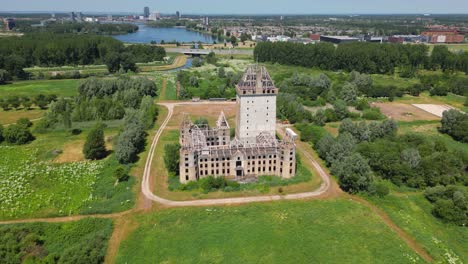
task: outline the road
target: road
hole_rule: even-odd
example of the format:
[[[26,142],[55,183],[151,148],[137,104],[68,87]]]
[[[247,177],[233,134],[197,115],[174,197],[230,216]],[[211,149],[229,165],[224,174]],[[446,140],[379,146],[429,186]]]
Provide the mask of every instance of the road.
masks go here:
[[[165,48],[166,52],[178,53],[182,53],[192,51],[212,51],[216,54],[223,55],[253,55],[253,50],[245,49],[214,49],[210,50],[200,49],[202,50],[183,48]]]
[[[186,201],[176,201],[165,199],[154,194],[151,190],[150,182],[152,162],[155,154],[155,150],[160,137],[166,126],[173,114],[175,106],[182,105],[209,104],[213,102],[187,102],[183,103],[159,103],[169,109],[167,116],[158,130],[153,139],[146,162],[142,182],[142,192],[146,198],[164,205],[173,207],[190,206],[205,206],[216,205],[237,204],[241,204],[255,202],[262,202],[284,200],[293,200],[311,198],[320,196],[326,193],[330,189],[331,185],[330,176],[312,156],[306,152],[304,152],[305,157],[310,161],[318,173],[322,180],[321,186],[316,190],[310,192],[282,195],[271,195],[247,197],[213,199],[205,199]],[[231,104],[233,103],[227,102],[225,104]]]

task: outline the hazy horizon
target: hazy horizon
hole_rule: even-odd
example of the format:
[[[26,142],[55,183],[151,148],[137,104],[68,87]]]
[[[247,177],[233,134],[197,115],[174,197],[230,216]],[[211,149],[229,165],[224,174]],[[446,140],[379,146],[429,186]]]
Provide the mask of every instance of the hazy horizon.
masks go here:
[[[44,0],[39,2],[34,0],[20,0],[4,2],[0,8],[0,12],[37,13],[64,12],[79,11],[85,13],[98,13],[107,14],[111,13],[132,14],[139,14],[143,12],[143,6],[149,6],[152,12],[159,12],[165,14],[172,14],[179,10],[182,14],[193,15],[205,14],[210,15],[348,15],[357,14],[361,15],[422,14],[468,14],[468,0],[447,0],[441,6],[440,1],[430,0],[422,0],[408,1],[404,0],[384,1],[360,0],[355,1],[333,0],[323,1],[291,0],[286,2],[277,0],[260,0],[256,1],[240,0],[233,2],[221,3],[214,0],[200,0],[195,2],[190,0],[168,1],[162,1],[156,4],[152,1],[142,0],[131,1],[123,0],[108,0],[94,1],[90,0],[72,1],[62,1]]]

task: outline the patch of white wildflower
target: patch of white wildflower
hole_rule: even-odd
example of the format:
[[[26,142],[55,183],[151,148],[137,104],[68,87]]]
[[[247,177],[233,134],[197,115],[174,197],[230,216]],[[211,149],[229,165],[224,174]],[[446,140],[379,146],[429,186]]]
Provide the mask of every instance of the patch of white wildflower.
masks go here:
[[[82,205],[86,202],[92,199],[92,191],[98,175],[103,167],[102,162],[79,162],[60,164],[39,161],[35,158],[38,150],[16,147],[0,146],[0,218],[10,218],[35,214],[43,215],[47,214],[66,215],[77,213]]]

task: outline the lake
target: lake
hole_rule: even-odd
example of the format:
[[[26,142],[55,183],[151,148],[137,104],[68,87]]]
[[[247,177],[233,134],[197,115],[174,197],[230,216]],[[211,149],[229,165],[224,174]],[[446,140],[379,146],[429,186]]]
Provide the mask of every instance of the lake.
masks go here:
[[[143,24],[138,24],[139,28],[138,32],[122,35],[117,35],[113,37],[123,42],[130,43],[150,43],[151,41],[155,41],[159,44],[163,40],[166,42],[176,41],[182,43],[196,42],[209,43],[213,43],[216,39],[209,34],[199,33],[201,32],[190,31],[184,28],[155,28],[149,27]]]

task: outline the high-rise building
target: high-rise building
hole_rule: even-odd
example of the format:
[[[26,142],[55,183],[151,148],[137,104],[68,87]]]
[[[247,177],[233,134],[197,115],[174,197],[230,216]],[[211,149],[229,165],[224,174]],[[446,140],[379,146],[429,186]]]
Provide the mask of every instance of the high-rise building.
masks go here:
[[[147,18],[150,16],[150,11],[149,7],[144,7],[144,11],[143,14],[144,12],[144,17]]]
[[[69,15],[69,16],[70,21],[74,21],[73,22],[76,20],[76,16],[74,12],[70,12]]]
[[[76,19],[78,22],[82,22],[83,20],[83,14],[81,12],[77,12],[76,15]]]
[[[11,18],[6,18],[5,20],[4,18],[5,28],[8,31],[14,30],[13,29],[16,25],[15,19]]]
[[[182,16],[180,16],[180,12],[178,11],[176,11],[176,16],[178,19]]]

